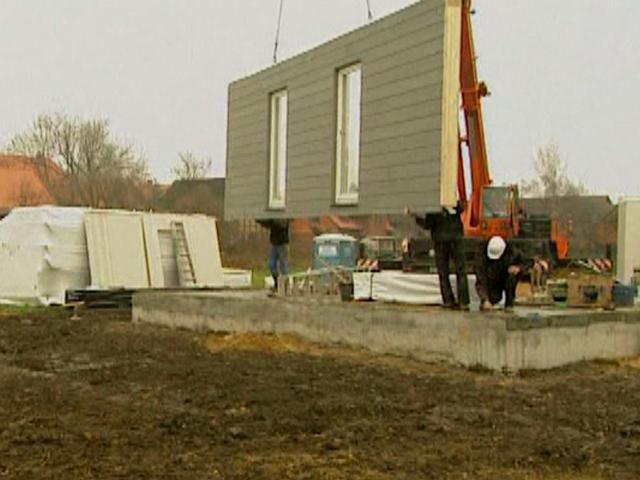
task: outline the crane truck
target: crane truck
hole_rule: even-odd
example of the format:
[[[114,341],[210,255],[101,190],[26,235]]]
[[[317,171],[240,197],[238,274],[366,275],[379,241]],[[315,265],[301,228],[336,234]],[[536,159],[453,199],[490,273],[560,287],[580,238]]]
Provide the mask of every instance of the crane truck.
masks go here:
[[[569,250],[569,230],[559,224],[557,220],[548,216],[531,216],[526,213],[520,198],[517,185],[495,186],[490,175],[481,103],[482,99],[490,94],[486,83],[478,81],[475,51],[471,19],[474,12],[470,0],[462,0],[460,86],[462,110],[464,121],[460,128],[461,132],[458,153],[458,197],[464,207],[462,218],[464,227],[466,251],[474,253],[478,251],[478,246],[491,236],[498,235],[510,240],[522,253],[527,258],[539,257],[555,262],[563,261],[567,258]],[[466,163],[469,167],[470,193],[467,192]]]
[[[459,127],[457,191],[459,201],[463,207],[461,216],[464,229],[464,248],[469,264],[472,270],[487,239],[493,236],[498,235],[510,241],[521,253],[525,262],[530,263],[535,259],[542,259],[554,264],[562,263],[569,255],[569,228],[560,225],[557,220],[547,215],[532,216],[526,213],[517,185],[495,185],[490,174],[482,110],[482,99],[490,95],[487,85],[478,80],[475,50],[471,20],[474,13],[471,0],[461,0],[460,90],[462,117]],[[403,257],[402,268],[409,271],[434,270],[435,266],[431,252],[432,245],[427,239],[412,238]]]

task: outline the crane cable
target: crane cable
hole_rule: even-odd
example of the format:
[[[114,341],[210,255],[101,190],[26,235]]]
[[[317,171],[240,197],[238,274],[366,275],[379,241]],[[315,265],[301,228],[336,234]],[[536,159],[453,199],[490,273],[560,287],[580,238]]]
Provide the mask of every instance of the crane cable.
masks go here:
[[[284,0],[280,0],[279,5],[278,17],[277,22],[276,33],[274,45],[273,58],[273,64],[277,64],[277,58],[280,36],[281,27],[282,23],[283,11]],[[366,4],[368,19],[370,22],[374,18],[370,0],[365,0]]]
[[[277,62],[277,57],[279,42],[281,26],[282,22],[283,8],[284,0],[280,0],[278,17],[277,24],[275,42],[274,46],[273,59],[273,63],[276,64]]]
[[[368,20],[371,21],[373,20],[373,13],[371,7],[370,0],[366,0],[366,4],[368,16]]]

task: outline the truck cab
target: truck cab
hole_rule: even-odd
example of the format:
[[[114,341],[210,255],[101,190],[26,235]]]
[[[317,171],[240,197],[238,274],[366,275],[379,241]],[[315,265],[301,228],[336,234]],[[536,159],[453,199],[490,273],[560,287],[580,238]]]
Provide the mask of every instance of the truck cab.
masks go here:
[[[519,235],[520,225],[520,215],[523,209],[520,204],[518,191],[517,187],[513,185],[505,186],[494,186],[490,185],[483,188],[482,195],[482,205],[481,228],[485,236],[491,236],[498,235],[504,238],[508,238]]]

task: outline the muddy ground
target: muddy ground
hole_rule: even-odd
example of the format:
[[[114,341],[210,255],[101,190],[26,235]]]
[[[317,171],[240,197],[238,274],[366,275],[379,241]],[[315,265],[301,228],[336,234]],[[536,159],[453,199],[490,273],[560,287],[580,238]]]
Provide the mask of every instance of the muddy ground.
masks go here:
[[[640,479],[640,362],[596,363],[548,372],[507,376],[369,355],[364,352],[307,345],[293,338],[208,336],[129,323],[127,314],[105,311],[89,312],[79,321],[70,321],[68,312],[47,310],[0,315],[0,478],[51,479],[171,478],[182,479],[583,479]]]

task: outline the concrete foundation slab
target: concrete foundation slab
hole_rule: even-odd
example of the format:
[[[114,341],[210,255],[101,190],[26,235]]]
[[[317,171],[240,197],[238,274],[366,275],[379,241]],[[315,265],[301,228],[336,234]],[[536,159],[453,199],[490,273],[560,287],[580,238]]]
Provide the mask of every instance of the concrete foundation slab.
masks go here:
[[[640,310],[600,311],[557,309],[545,310],[521,309],[513,313],[459,312],[433,308],[374,303],[344,303],[322,298],[297,298],[291,299],[269,298],[262,292],[219,291],[209,292],[149,292],[137,292],[133,298],[133,321],[205,331],[283,333],[294,334],[313,342],[344,344],[368,349],[377,353],[408,356],[427,361],[445,361],[466,366],[479,366],[495,370],[516,371],[524,369],[547,369],[585,360],[622,358],[640,355]]]

